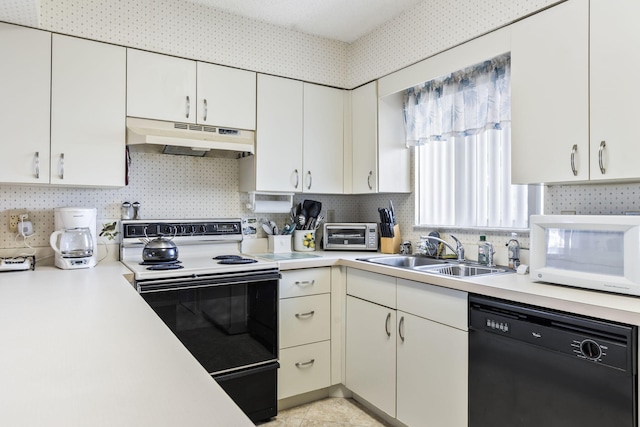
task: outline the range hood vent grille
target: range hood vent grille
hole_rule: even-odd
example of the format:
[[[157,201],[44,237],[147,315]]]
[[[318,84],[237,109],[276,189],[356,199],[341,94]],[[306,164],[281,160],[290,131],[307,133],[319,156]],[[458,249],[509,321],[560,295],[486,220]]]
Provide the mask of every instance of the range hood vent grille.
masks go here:
[[[180,155],[234,158],[244,157],[255,152],[255,133],[251,131],[203,125],[160,121],[127,117],[127,144],[132,151],[138,151]]]

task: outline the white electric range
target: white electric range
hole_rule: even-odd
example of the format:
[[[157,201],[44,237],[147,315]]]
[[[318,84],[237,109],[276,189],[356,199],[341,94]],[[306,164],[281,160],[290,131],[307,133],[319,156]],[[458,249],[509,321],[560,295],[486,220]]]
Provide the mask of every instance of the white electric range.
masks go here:
[[[122,220],[122,242],[120,252],[120,261],[133,272],[136,281],[185,277],[200,275],[241,272],[278,268],[277,263],[240,254],[240,244],[243,238],[240,219],[188,219],[186,220]],[[166,263],[166,270],[162,263],[143,264],[143,250],[146,244],[145,239],[153,239],[160,236],[171,239],[178,249],[178,263]],[[216,259],[216,257],[227,257],[227,259]]]

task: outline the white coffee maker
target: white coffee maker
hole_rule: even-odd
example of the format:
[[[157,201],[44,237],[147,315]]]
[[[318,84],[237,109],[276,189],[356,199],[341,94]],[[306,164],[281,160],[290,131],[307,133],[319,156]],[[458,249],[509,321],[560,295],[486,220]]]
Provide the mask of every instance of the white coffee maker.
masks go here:
[[[55,230],[50,237],[50,244],[55,252],[55,266],[64,269],[92,268],[97,264],[97,208],[90,208],[61,207],[54,209],[54,222]]]

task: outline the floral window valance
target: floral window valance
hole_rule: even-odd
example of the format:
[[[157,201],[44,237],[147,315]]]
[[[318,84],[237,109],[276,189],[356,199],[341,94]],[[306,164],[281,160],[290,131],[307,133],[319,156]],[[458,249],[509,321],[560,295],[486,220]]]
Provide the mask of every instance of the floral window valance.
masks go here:
[[[450,137],[473,135],[481,132],[486,129],[501,129],[503,125],[511,120],[510,84],[510,54],[508,53],[484,62],[433,80],[406,90],[404,96],[404,116],[406,131],[407,145],[421,145],[430,141],[446,140]]]

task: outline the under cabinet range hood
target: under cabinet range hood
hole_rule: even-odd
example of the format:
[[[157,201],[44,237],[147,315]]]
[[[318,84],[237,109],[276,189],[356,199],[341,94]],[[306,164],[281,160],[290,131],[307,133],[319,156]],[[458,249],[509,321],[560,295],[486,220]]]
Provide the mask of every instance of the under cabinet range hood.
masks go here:
[[[204,157],[240,158],[255,152],[255,133],[251,131],[206,125],[171,122],[127,117],[127,144],[131,151],[135,151]]]

